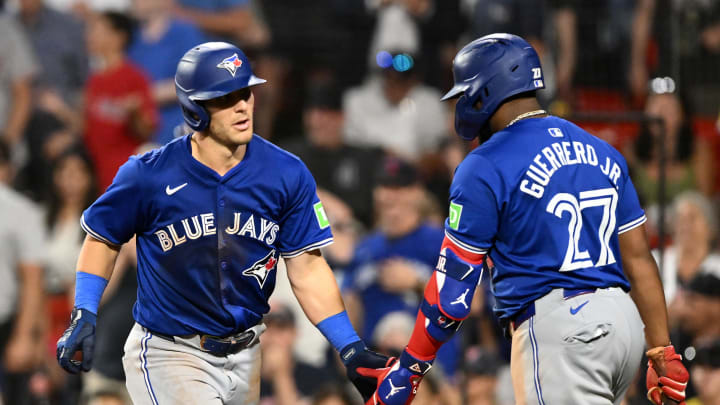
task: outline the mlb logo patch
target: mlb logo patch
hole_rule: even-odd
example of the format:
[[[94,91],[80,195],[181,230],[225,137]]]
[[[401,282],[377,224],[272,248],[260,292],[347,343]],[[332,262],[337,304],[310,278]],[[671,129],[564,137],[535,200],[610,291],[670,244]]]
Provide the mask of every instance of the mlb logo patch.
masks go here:
[[[242,65],[242,60],[238,57],[237,52],[231,56],[224,59],[217,66],[217,68],[225,69],[234,77],[236,72]]]
[[[548,130],[549,134],[553,137],[557,137],[558,138],[563,137],[563,135],[562,131],[558,128],[548,128]]]

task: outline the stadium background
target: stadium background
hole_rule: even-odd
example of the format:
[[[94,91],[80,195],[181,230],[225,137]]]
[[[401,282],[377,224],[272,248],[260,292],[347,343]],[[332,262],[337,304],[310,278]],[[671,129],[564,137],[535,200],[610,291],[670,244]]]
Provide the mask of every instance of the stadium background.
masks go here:
[[[124,248],[100,309],[94,371],[81,377],[65,375],[54,362],[54,344],[66,325],[72,303],[75,261],[82,239],[79,214],[109,184],[116,169],[128,156],[163,144],[185,133],[171,78],[179,58],[190,46],[209,40],[229,40],[248,52],[256,74],[269,82],[256,88],[255,132],[301,156],[314,174],[337,240],[325,253],[341,284],[351,316],[363,338],[380,351],[397,354],[409,337],[422,288],[437,255],[453,169],[475,145],[462,142],[453,132],[452,103],[439,103],[439,97],[452,84],[452,56],[467,41],[495,31],[522,35],[534,45],[542,58],[547,88],[538,95],[550,113],[568,118],[623,151],[650,221],[648,229],[662,273],[675,345],[691,371],[690,404],[720,404],[720,262],[717,234],[720,81],[720,1],[711,0],[311,0],[6,0],[0,21],[0,192],[23,194],[22,208],[0,206],[0,215],[11,230],[0,234],[3,255],[0,259],[0,340],[3,355],[0,384],[6,404],[123,404],[121,356],[136,288],[133,247]],[[306,322],[281,276],[263,340],[262,404],[354,404],[359,402],[342,378],[339,363],[320,335]],[[414,404],[513,404],[508,367],[509,350],[492,314],[492,295],[485,279],[461,333],[445,350]],[[12,326],[22,305],[38,305],[30,332],[18,337]],[[646,403],[642,380],[629,391],[626,404]]]

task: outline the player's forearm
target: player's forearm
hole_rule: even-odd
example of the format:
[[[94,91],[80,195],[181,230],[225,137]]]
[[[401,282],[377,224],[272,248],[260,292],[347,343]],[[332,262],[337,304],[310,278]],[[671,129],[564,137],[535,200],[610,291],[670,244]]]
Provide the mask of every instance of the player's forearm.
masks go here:
[[[669,344],[668,323],[666,305],[662,286],[654,260],[649,255],[648,260],[644,260],[633,264],[634,269],[629,277],[632,287],[631,296],[638,309],[645,326],[646,339],[649,347],[665,346]]]
[[[111,277],[120,246],[111,246],[88,235],[83,244],[79,255],[76,270],[82,272],[99,276],[107,280]]]
[[[631,285],[631,296],[637,307],[645,326],[646,339],[649,347],[665,346],[669,344],[667,309],[657,266],[650,252],[645,232],[645,226],[643,225],[623,233],[619,237],[623,268]]]
[[[18,313],[13,332],[13,336],[21,336],[24,338],[30,338],[33,334],[39,324],[40,317],[37,315],[42,313],[44,300],[43,270],[39,265],[21,264],[19,269],[21,285],[19,297]]]
[[[309,320],[316,325],[323,320],[345,310],[344,304],[338,286],[331,269],[321,255],[304,254],[305,257],[294,258],[287,261],[288,265],[288,276],[294,293]],[[302,260],[306,263],[295,263],[296,259]]]

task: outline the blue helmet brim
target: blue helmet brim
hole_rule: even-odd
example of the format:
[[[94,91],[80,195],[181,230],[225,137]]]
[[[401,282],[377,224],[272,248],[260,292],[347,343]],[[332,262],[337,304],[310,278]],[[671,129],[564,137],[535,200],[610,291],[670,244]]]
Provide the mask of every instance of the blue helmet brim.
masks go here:
[[[192,100],[197,101],[204,101],[209,100],[220,97],[230,93],[244,88],[266,83],[266,80],[258,77],[252,74],[247,80],[247,85],[241,87],[233,88],[225,88],[221,90],[213,90],[201,92],[197,92],[188,98]]]
[[[460,85],[456,85],[451,88],[441,99],[441,101],[444,101],[458,97],[464,93],[469,87],[470,86],[466,84],[462,84]]]

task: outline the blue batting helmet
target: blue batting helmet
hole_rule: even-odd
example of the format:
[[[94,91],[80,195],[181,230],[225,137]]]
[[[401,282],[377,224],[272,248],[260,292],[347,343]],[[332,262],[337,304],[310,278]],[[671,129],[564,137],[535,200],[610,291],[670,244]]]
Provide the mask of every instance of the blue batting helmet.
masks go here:
[[[538,55],[528,42],[518,36],[510,34],[491,34],[475,40],[461,49],[456,56],[453,62],[454,86],[441,100],[459,97],[455,112],[455,125],[458,135],[464,139],[471,140],[477,136],[503,101],[518,94],[544,88],[543,76]],[[482,104],[478,110],[475,106],[479,100]]]
[[[177,67],[175,78],[176,93],[181,106],[185,121],[194,131],[201,131],[209,125],[210,118],[208,112],[198,101],[208,100],[220,97],[237,90],[267,82],[253,74],[249,61],[243,52],[235,46],[224,42],[207,42],[194,47],[185,53]]]

